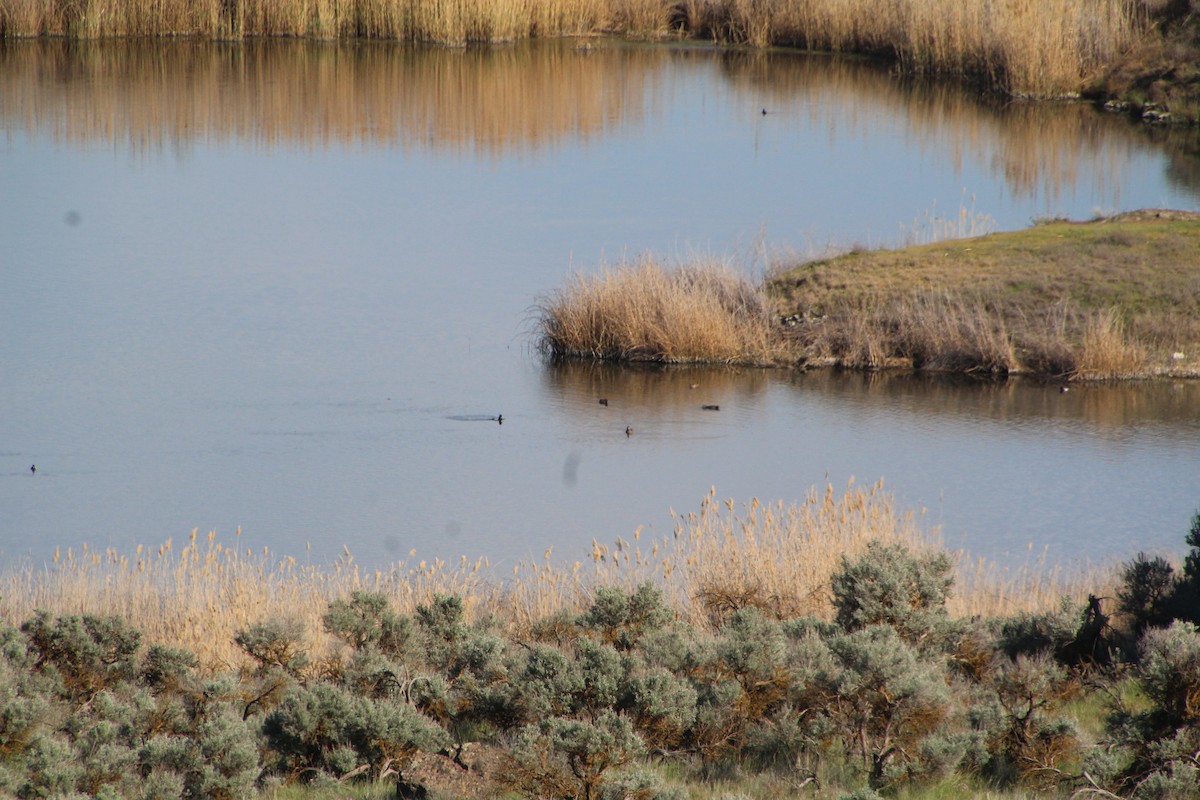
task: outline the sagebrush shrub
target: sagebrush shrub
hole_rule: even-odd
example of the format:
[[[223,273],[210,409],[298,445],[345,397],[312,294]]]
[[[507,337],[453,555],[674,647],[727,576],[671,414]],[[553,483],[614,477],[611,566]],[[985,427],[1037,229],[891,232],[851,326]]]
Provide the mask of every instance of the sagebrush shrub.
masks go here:
[[[194,671],[199,665],[199,661],[195,655],[185,650],[158,644],[153,644],[148,647],[142,662],[139,675],[141,680],[156,693],[179,692],[193,679]]]
[[[1137,796],[1194,798],[1194,784],[1189,783],[1196,765],[1196,753],[1200,751],[1200,629],[1188,622],[1176,621],[1169,628],[1149,629],[1142,638],[1140,660],[1133,673],[1150,706],[1136,711],[1119,705],[1108,718],[1108,733],[1115,747],[1110,758],[1088,757],[1109,787]]]
[[[819,677],[819,681],[826,698],[828,713],[847,751],[860,755],[872,786],[880,787],[905,774],[915,758],[922,740],[937,732],[950,713],[950,694],[939,664],[927,660],[893,628],[887,625],[872,625],[830,638],[828,645],[837,666]]]
[[[33,618],[22,625],[21,630],[27,638],[30,650],[37,658],[36,668],[56,675],[61,681],[61,690],[72,699],[83,700],[134,676],[141,640],[141,633],[129,627],[120,617],[64,616],[52,619],[48,612],[40,611]]]
[[[993,692],[1002,712],[993,747],[993,762],[988,766],[991,774],[998,777],[1009,775],[1026,783],[1036,782],[1046,775],[1051,784],[1061,779],[1063,763],[1078,755],[1078,736],[1073,723],[1058,716],[1057,711],[1078,689],[1077,678],[1048,654],[1042,653],[1034,656],[1019,655],[1014,659],[999,657],[997,667],[990,672],[983,684]]]
[[[301,678],[301,673],[311,662],[310,656],[304,644],[304,624],[298,619],[273,618],[238,631],[235,636],[235,642],[244,652],[257,662],[259,674],[266,675],[277,670],[295,679]]]
[[[611,776],[601,787],[600,800],[687,800],[688,795],[684,789],[665,786],[661,778],[653,772],[638,769]]]
[[[593,721],[554,717],[527,726],[520,731],[509,754],[510,767],[506,780],[516,789],[536,796],[572,800],[599,800],[605,780],[605,773],[625,766],[644,753],[644,745],[627,718],[608,711]]]
[[[629,595],[618,587],[601,587],[597,589],[591,607],[579,617],[578,624],[586,630],[594,632],[602,639],[622,651],[630,651],[646,634],[659,630],[671,623],[675,616],[673,610],[666,604],[661,591],[650,582],[643,582]]]
[[[1129,617],[1131,632],[1136,641],[1148,627],[1165,627],[1174,616],[1173,599],[1177,582],[1174,570],[1171,564],[1161,557],[1150,558],[1144,553],[1139,553],[1134,560],[1124,566],[1121,579],[1121,587],[1118,591],[1118,609]]]
[[[390,656],[396,657],[405,655],[413,635],[413,624],[410,617],[396,614],[385,594],[360,591],[354,591],[348,599],[333,600],[322,618],[324,629],[359,651],[371,646]]]
[[[561,650],[547,645],[533,644],[514,661],[511,668],[516,689],[517,698],[523,719],[530,722],[551,717],[570,716],[577,710],[579,696],[584,688],[584,679],[578,664]]]
[[[758,717],[785,698],[788,686],[788,673],[786,667],[787,643],[780,623],[767,617],[758,608],[748,607],[735,612],[719,633],[717,644],[717,654],[723,673],[737,681],[743,691],[739,704],[749,717]]]
[[[841,569],[832,579],[833,604],[836,610],[836,621],[848,632],[879,624],[890,626],[909,644],[923,648],[936,648],[942,645],[948,616],[945,605],[953,580],[949,558],[945,553],[914,554],[902,545],[871,542],[863,556],[853,560],[843,556]]]
[[[1151,721],[1158,730],[1165,731],[1200,724],[1200,629],[1188,622],[1175,622],[1169,628],[1147,632],[1142,641],[1142,657],[1137,674],[1146,694],[1153,704],[1153,717]]]
[[[668,749],[677,747],[696,720],[698,694],[688,681],[665,668],[642,665],[633,670],[622,688],[617,708],[629,715],[637,731],[649,746]]]
[[[318,684],[309,688],[296,686],[263,721],[262,730],[270,746],[281,758],[287,773],[311,777],[310,773],[325,773],[341,779],[348,761],[355,761],[354,768],[365,767],[368,775],[378,777],[386,765],[402,772],[419,751],[438,751],[449,743],[449,738],[443,729],[407,703],[374,700],[327,684]]]
[[[1073,602],[1065,599],[1057,610],[1050,612],[1021,612],[1000,621],[996,645],[1000,651],[1011,660],[1021,655],[1032,656],[1059,653],[1073,641],[1078,628],[1079,609]]]

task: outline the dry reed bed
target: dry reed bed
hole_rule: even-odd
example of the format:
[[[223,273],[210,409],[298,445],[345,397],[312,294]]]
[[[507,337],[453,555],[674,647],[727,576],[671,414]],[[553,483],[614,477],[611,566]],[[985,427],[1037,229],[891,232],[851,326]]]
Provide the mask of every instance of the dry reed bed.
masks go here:
[[[691,35],[753,46],[794,45],[812,49],[883,54],[896,60],[905,71],[950,75],[973,80],[1012,94],[1051,96],[1078,91],[1086,78],[1108,63],[1144,33],[1145,25],[1134,3],[1121,0],[811,0],[461,0],[202,0],[0,0],[0,36],[67,36],[79,38],[149,35],[198,35],[221,38],[268,35],[319,37],[372,37],[457,44],[605,32],[634,36]]]
[[[666,29],[669,4],[657,0],[233,0],[80,0],[1,0],[0,5],[0,29],[5,37],[62,36],[77,38],[184,35],[226,38],[265,36],[299,36],[317,38],[362,37],[455,44],[508,41],[532,37],[579,35],[600,30],[614,30],[630,34],[646,34]]]
[[[984,294],[972,292],[957,293],[933,290],[904,297],[864,296],[849,302],[830,304],[821,319],[794,333],[793,340],[811,364],[874,370],[900,366],[931,371],[1002,376],[1021,373],[1033,373],[1050,377],[1086,380],[1114,380],[1140,378],[1150,373],[1149,346],[1132,338],[1120,311],[1114,307],[1084,310],[1063,301],[1033,316]],[[1163,344],[1155,349],[1167,353],[1173,345]]]
[[[1141,35],[1144,27],[1139,10],[1124,0],[966,0],[785,0],[777,3],[766,0],[691,0],[689,7],[697,10],[693,27],[711,31],[713,36],[756,45],[793,44],[810,49],[886,54],[896,60],[906,72],[944,74],[974,79],[1008,93],[1042,97],[1077,91],[1085,77],[1112,60]]]
[[[567,285],[541,300],[536,311],[541,350],[554,357],[584,357],[607,360],[744,364],[772,363],[781,358],[766,295],[724,265],[709,263],[670,269],[649,257],[638,263],[608,268],[594,275],[576,274]]]
[[[404,614],[438,593],[460,594],[470,618],[494,617],[518,636],[536,620],[585,607],[597,585],[633,586],[648,579],[661,587],[683,621],[703,626],[718,624],[733,609],[753,604],[780,618],[801,613],[830,617],[829,581],[844,557],[863,553],[869,541],[899,542],[920,551],[940,546],[935,535],[921,527],[916,516],[898,511],[891,496],[879,485],[812,491],[798,504],[750,502],[743,507],[708,495],[697,512],[677,516],[675,534],[657,542],[642,541],[640,531],[609,546],[596,542],[590,555],[565,564],[547,550],[543,559],[518,563],[509,576],[497,576],[485,559],[393,565],[388,571],[364,571],[348,553],[330,566],[320,567],[220,543],[212,532],[203,538],[194,533],[180,550],[169,542],[153,550],[139,546],[133,553],[79,549],[57,554],[46,569],[11,570],[0,578],[0,617],[15,625],[42,608],[58,614],[118,614],[143,631],[148,640],[188,648],[213,670],[239,665],[243,658],[233,641],[235,631],[276,616],[302,621],[310,650],[319,658],[336,645],[322,630],[321,618],[329,602],[357,590],[383,591]],[[1069,575],[1038,562],[1008,571],[959,553],[958,587],[949,603],[953,615],[1002,614],[1055,608],[1063,595],[1081,599],[1110,580],[1102,571]]]

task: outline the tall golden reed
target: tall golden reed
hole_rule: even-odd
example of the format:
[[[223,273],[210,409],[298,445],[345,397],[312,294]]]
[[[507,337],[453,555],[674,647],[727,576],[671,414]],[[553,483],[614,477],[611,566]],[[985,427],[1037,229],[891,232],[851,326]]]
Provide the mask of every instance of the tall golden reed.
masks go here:
[[[367,37],[457,44],[506,41],[534,36],[578,35],[607,29],[634,34],[652,33],[665,28],[669,5],[659,0],[399,0],[119,0],[1,0],[0,5],[0,29],[4,36],[26,37],[44,35],[83,38],[150,35],[195,35],[218,38],[238,38],[246,36]]]
[[[486,599],[484,573],[488,564],[485,559],[451,565],[438,561],[410,566],[395,564],[390,571],[364,572],[348,552],[327,567],[302,564],[293,556],[278,557],[264,550],[258,553],[221,543],[211,531],[202,542],[195,530],[180,550],[169,540],[155,549],[138,545],[132,554],[110,548],[100,552],[83,545],[78,549],[56,550],[52,564],[43,569],[14,569],[0,578],[0,615],[11,625],[28,619],[37,608],[60,614],[120,615],[143,632],[148,640],[186,647],[212,668],[227,668],[243,661],[232,639],[238,629],[276,616],[302,620],[309,635],[308,646],[320,654],[333,644],[322,632],[321,617],[330,601],[356,590],[385,591],[401,610],[410,611],[437,592],[462,594],[468,606]]]
[[[1130,0],[755,0],[493,0],[121,0],[0,0],[0,37],[67,36],[79,38],[150,35],[198,35],[221,38],[252,36],[371,37],[456,44],[597,33],[642,36],[687,34],[754,46],[795,45],[813,49],[881,54],[894,58],[908,72],[945,74],[972,79],[1016,95],[1051,96],[1078,90],[1083,81],[1142,34],[1145,28]]]
[[[1053,96],[1077,90],[1088,75],[1120,53],[1144,31],[1144,23],[1130,0],[833,0],[716,0],[692,5],[699,16],[692,27],[709,30],[713,36],[756,45],[793,44],[810,49],[883,54],[895,58],[906,72],[952,75],[976,80],[1014,95]]]
[[[584,356],[592,358],[635,361],[771,364],[780,354],[765,293],[724,265],[711,262],[670,270],[649,257],[640,262],[603,270],[596,274],[576,274],[567,285],[540,301],[537,323],[543,351],[555,356]]]
[[[917,516],[896,510],[893,498],[878,484],[865,488],[811,490],[801,502],[788,505],[753,500],[741,508],[710,493],[696,512],[677,516],[675,534],[659,542],[642,541],[641,530],[608,546],[595,541],[590,556],[563,563],[549,548],[542,558],[519,562],[508,576],[496,574],[486,559],[393,564],[388,570],[364,571],[348,552],[329,566],[304,565],[294,559],[222,544],[212,532],[205,539],[194,533],[180,550],[168,542],[157,548],[137,547],[133,553],[87,548],[59,552],[45,569],[11,569],[0,577],[0,620],[17,625],[41,608],[56,614],[120,615],[154,641],[188,648],[210,669],[226,669],[246,662],[233,640],[238,630],[273,617],[299,620],[306,631],[306,645],[319,660],[338,646],[322,629],[321,618],[330,602],[359,589],[385,593],[400,613],[410,613],[436,593],[461,595],[470,619],[494,618],[514,636],[526,632],[535,621],[560,613],[582,611],[599,585],[633,586],[649,579],[661,588],[681,619],[702,626],[716,625],[736,608],[753,605],[781,618],[797,614],[831,615],[829,584],[843,557],[861,553],[872,540],[902,543],[921,552],[940,546],[937,536],[921,527]],[[952,614],[998,614],[1054,608],[1064,595],[1080,599],[1106,583],[1102,572],[1068,575],[1041,562],[1010,570],[957,554],[957,587],[949,602]]]
[[[677,516],[674,536],[658,543],[643,543],[636,533],[633,542],[618,538],[613,547],[593,543],[594,579],[602,583],[631,586],[648,579],[662,586],[684,619],[700,626],[720,624],[735,609],[753,605],[780,619],[799,615],[832,616],[830,581],[845,559],[863,554],[871,541],[901,544],[916,552],[929,552],[943,548],[939,534],[922,526],[919,515],[899,510],[881,481],[863,489],[852,481],[841,494],[830,485],[811,489],[800,503],[765,503],[755,498],[742,506],[709,493],[698,511]],[[1047,562],[1044,554],[1036,561],[1005,567],[961,551],[953,553],[956,587],[947,603],[952,616],[1001,615],[1055,608],[1064,596],[1079,599],[1112,581],[1103,569],[1087,569],[1069,573]]]
[[[1078,370],[1080,376],[1095,379],[1120,379],[1143,374],[1147,360],[1145,348],[1128,337],[1125,325],[1118,311],[1110,308],[1089,315],[1084,324]]]

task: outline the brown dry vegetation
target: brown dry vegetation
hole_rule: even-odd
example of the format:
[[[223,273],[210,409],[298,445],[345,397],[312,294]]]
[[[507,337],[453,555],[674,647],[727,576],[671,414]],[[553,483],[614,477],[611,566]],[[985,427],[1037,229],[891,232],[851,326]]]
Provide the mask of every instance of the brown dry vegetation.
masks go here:
[[[1162,373],[1193,374],[1200,363],[1200,272],[1200,214],[1161,211],[1135,213],[1089,223],[1053,222],[1022,231],[900,249],[859,252],[795,267],[777,276],[770,287],[784,309],[801,316],[788,335],[813,362],[872,368],[901,364],[922,368],[1000,374],[1022,371],[1065,377],[1118,378]]]
[[[348,553],[331,566],[313,566],[219,542],[211,532],[206,538],[194,534],[183,547],[138,548],[133,552],[81,550],[60,552],[46,569],[10,568],[0,579],[0,618],[16,625],[41,608],[56,614],[119,614],[150,640],[187,648],[212,670],[237,666],[245,657],[233,642],[236,631],[276,616],[302,622],[307,646],[318,659],[336,646],[320,623],[330,601],[362,589],[386,593],[401,613],[410,613],[437,593],[461,595],[470,618],[496,617],[515,634],[561,611],[581,612],[599,585],[630,587],[649,579],[660,586],[682,620],[701,625],[715,625],[736,608],[753,605],[779,617],[801,614],[831,615],[829,584],[843,557],[861,554],[871,540],[902,543],[920,551],[940,546],[936,535],[921,526],[918,517],[898,511],[891,496],[878,486],[812,492],[798,504],[750,502],[743,507],[708,495],[697,512],[678,516],[675,534],[661,541],[644,541],[639,531],[610,545],[595,542],[591,553],[570,564],[554,558],[548,549],[543,560],[518,563],[509,576],[496,575],[484,559],[394,565],[387,571],[364,571]],[[1069,575],[1036,562],[1008,571],[959,553],[958,586],[949,606],[953,614],[1007,614],[1022,610],[1049,610],[1068,594],[1078,601],[1109,579],[1104,573]]]
[[[1142,36],[1145,26],[1138,10],[1123,0],[902,0],[881,4],[873,0],[810,1],[806,0],[411,0],[120,0],[0,0],[0,37],[60,36],[91,38],[111,36],[192,35],[220,38],[255,36],[368,37],[457,44],[598,33],[645,37],[693,36],[752,46],[787,45],[814,49],[879,54],[894,60],[907,72],[948,75],[971,80],[1011,94],[1053,96],[1079,91],[1088,79]]]
[[[636,35],[666,28],[666,5],[658,0],[465,0],[186,0],[82,0],[70,3],[59,0],[3,0],[0,4],[0,29],[6,37],[52,35],[85,38],[112,36],[194,35],[218,38],[239,38],[247,36],[367,37],[460,44],[468,42],[496,42],[536,36],[578,35],[598,30],[615,29]]]
[[[709,3],[693,1],[688,6],[695,9],[693,27],[709,32],[714,38],[757,45],[791,44],[811,49],[882,54],[893,58],[908,72],[955,75],[976,80],[1008,93],[1044,97],[1077,91],[1083,79],[1101,65],[1109,62],[1140,36],[1143,27],[1137,12],[1122,0],[1009,0],[997,3],[955,0],[911,0],[889,3],[861,0],[771,2],[767,0],[719,0]]]
[[[723,264],[703,264],[670,270],[650,258],[637,263],[604,270],[595,275],[576,274],[567,285],[542,300],[536,312],[541,348],[553,357],[580,356],[607,360],[724,363],[769,363],[775,359],[777,346],[766,296]]]

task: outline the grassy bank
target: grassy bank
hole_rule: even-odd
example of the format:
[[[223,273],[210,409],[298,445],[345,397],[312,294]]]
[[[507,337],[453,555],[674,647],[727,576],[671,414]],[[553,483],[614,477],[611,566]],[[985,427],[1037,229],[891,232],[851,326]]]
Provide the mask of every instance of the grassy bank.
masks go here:
[[[939,74],[970,80],[1007,93],[1035,96],[1056,96],[1080,91],[1086,81],[1145,34],[1141,9],[1122,0],[1042,0],[1038,2],[993,2],[989,0],[900,0],[882,4],[868,0],[817,3],[800,0],[405,0],[83,0],[0,0],[0,37],[61,36],[80,38],[123,36],[196,36],[234,39],[249,36],[367,37],[455,44],[600,33],[649,38],[686,36],[755,47],[788,46],[879,55],[892,59],[906,72]]]
[[[1167,373],[1193,373],[1200,365],[1200,293],[1195,268],[1200,252],[1200,214],[1149,210],[1082,224],[1056,220],[1025,230],[901,249],[857,252],[788,269],[773,279],[770,289],[782,312],[799,315],[789,333],[802,354],[813,362],[872,368],[900,364],[916,368],[987,373],[1031,372],[1062,378],[1125,378]]]
[[[1149,210],[1086,223],[1051,221],[1025,230],[887,250],[861,250],[780,269],[759,288],[720,272],[721,297],[755,298],[734,303],[713,299],[693,270],[675,272],[651,263],[576,279],[542,304],[540,318],[541,347],[553,356],[772,364],[830,365],[871,369],[894,367],[988,374],[1031,373],[1062,379],[1111,379],[1200,372],[1200,295],[1195,268],[1200,252],[1200,214]],[[753,330],[753,336],[727,337],[692,348],[693,325],[711,314],[722,319],[722,324],[703,322],[701,331]],[[674,295],[646,304],[662,286],[670,287]]]

